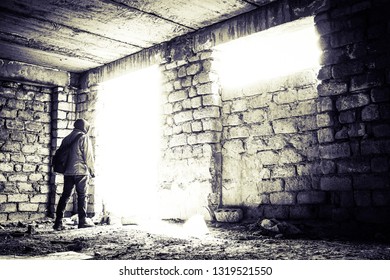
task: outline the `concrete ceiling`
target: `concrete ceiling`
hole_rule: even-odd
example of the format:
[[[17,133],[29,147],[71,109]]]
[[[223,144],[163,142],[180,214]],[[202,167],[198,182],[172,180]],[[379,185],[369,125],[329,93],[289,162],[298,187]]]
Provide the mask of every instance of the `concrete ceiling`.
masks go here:
[[[174,38],[253,10],[276,0],[135,0],[0,0],[0,59],[12,60],[78,73],[106,64],[157,44],[168,41]]]

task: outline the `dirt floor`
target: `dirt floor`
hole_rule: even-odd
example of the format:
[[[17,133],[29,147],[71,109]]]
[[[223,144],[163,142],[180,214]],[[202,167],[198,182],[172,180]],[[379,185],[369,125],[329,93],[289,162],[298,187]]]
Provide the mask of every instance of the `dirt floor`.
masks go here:
[[[309,233],[309,227],[305,231],[295,232],[266,230],[257,222],[253,223],[225,224],[216,223],[196,224],[192,228],[179,221],[169,221],[153,223],[146,225],[97,225],[93,228],[79,229],[74,225],[68,224],[66,229],[62,231],[53,231],[53,221],[49,219],[28,224],[19,223],[0,226],[0,259],[42,258],[54,253],[76,252],[85,259],[104,260],[144,260],[148,259],[159,260],[169,259],[194,260],[224,259],[246,260],[251,259],[276,260],[280,259],[295,260],[327,259],[334,260],[342,259],[375,260],[390,259],[390,242],[381,235],[376,236],[376,240],[355,240]]]

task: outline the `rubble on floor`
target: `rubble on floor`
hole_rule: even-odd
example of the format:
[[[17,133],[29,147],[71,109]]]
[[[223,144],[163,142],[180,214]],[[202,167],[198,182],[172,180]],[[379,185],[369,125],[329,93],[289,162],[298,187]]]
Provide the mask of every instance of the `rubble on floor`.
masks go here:
[[[66,231],[56,231],[52,230],[53,220],[48,220],[26,223],[15,223],[1,226],[0,235],[0,258],[50,258],[50,253],[54,259],[65,258],[74,252],[79,253],[94,259],[104,260],[117,259],[153,260],[174,259],[188,260],[195,259],[209,260],[214,259],[234,259],[238,260],[255,259],[285,259],[289,260],[306,259],[390,259],[390,242],[374,240],[358,241],[354,240],[325,238],[318,239],[309,236],[304,227],[273,219],[261,219],[253,222],[227,223],[208,222],[204,224],[203,233],[198,235],[188,234],[194,229],[183,221],[162,221],[148,226],[136,225],[121,226],[121,224],[103,225],[97,224],[94,228],[79,229],[74,225],[66,225]],[[195,228],[199,228],[199,221],[194,220]]]

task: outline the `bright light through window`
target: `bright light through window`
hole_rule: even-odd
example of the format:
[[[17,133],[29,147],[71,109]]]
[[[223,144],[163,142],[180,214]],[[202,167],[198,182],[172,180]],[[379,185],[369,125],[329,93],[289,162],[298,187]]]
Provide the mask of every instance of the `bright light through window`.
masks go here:
[[[158,175],[158,163],[160,156],[160,72],[157,66],[137,71],[106,82],[101,85],[98,98],[97,112],[96,167],[97,171],[96,184],[96,191],[99,201],[95,203],[103,201],[107,210],[118,217],[138,217],[153,214],[153,199],[156,192]]]
[[[312,17],[275,27],[265,31],[229,42],[216,47],[216,65],[220,78],[221,83],[223,87],[236,88],[248,85],[258,81],[265,80],[288,75],[306,69],[315,68],[319,68],[319,59],[321,51],[318,45],[318,36],[315,29]]]

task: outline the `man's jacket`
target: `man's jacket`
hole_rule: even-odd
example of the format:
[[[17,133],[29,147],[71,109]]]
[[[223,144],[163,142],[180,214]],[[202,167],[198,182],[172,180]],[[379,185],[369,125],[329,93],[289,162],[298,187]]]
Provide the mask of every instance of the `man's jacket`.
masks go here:
[[[64,175],[90,175],[94,176],[94,160],[93,153],[92,144],[90,139],[86,133],[89,128],[80,127],[80,129],[76,128],[67,136],[62,141],[61,145],[67,145],[73,141],[79,134],[83,135],[70,147],[68,159]]]

